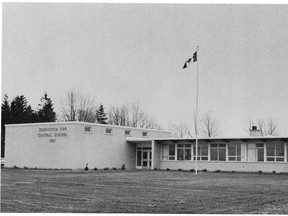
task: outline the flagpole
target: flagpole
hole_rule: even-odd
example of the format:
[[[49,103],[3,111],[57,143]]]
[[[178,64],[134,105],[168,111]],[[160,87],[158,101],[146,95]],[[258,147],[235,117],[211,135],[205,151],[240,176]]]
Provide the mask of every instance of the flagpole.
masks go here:
[[[197,73],[196,77],[197,75],[196,82],[197,80],[196,89],[196,156],[195,171],[195,175],[197,175],[198,163],[197,164],[198,160],[198,70],[199,54],[198,50],[199,52],[199,46],[197,46]]]

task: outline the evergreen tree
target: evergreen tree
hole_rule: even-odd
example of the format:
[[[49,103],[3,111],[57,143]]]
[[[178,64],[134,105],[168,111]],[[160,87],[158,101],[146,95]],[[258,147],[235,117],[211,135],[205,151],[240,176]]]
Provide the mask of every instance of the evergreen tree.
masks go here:
[[[1,105],[1,157],[4,157],[5,155],[5,124],[7,124],[11,123],[11,112],[7,94],[5,94],[4,99]]]
[[[104,112],[104,108],[102,104],[101,103],[99,107],[97,111],[96,109],[96,117],[97,123],[103,124],[107,124],[107,119],[109,119],[105,116],[108,114]]]
[[[43,98],[42,96],[41,101],[42,104],[39,104],[39,109],[37,113],[37,122],[55,122],[56,120],[56,113],[52,110],[54,110],[52,100],[49,98],[48,97],[46,91]]]
[[[10,105],[11,110],[11,114],[12,118],[11,119],[11,123],[16,123],[14,124],[21,123],[31,123],[36,122],[36,114],[28,103],[27,100],[24,95],[20,95],[22,96],[16,96],[11,103],[11,107]]]

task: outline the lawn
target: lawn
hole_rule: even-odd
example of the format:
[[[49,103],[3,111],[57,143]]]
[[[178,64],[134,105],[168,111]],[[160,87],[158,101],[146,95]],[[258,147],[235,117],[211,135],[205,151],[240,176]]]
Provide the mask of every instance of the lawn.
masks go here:
[[[102,170],[77,171],[67,170],[40,170],[18,169],[1,169],[1,212],[40,212],[53,213],[57,212],[96,213],[162,213],[223,214],[288,214],[288,175],[272,174],[218,173],[201,172],[196,176],[193,172],[175,171],[168,171]]]

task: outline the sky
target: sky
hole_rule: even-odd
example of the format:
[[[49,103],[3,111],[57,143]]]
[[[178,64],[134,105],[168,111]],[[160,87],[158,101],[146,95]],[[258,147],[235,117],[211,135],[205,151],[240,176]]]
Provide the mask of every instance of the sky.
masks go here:
[[[54,103],[55,111],[59,114],[67,92],[72,90],[86,97],[93,97],[97,104],[102,103],[107,110],[112,106],[117,106],[139,102],[143,110],[152,116],[165,127],[170,124],[184,122],[189,125],[193,123],[193,113],[196,107],[196,76],[198,62],[199,85],[199,116],[211,111],[214,117],[218,119],[220,127],[219,136],[247,136],[248,121],[272,118],[277,123],[279,136],[288,136],[288,5],[202,4],[134,4],[74,3],[4,3],[2,7],[3,11],[2,26],[2,83],[1,96],[8,94],[10,102],[16,95],[24,95],[34,110],[46,91]],[[187,69],[182,69],[184,63],[196,50],[199,45],[198,61],[190,64]]]

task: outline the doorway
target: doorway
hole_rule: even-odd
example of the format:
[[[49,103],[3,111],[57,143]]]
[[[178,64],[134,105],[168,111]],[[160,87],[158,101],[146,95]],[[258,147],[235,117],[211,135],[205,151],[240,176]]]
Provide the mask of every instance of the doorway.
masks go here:
[[[145,148],[137,148],[136,161],[137,161],[136,168],[143,169],[151,169],[152,165],[152,152],[151,148],[147,147],[143,147]]]

